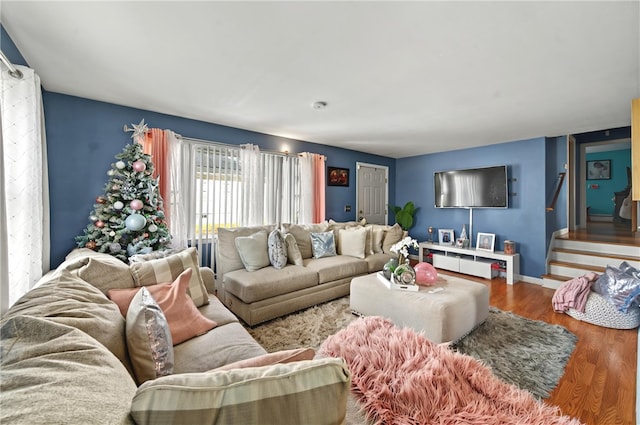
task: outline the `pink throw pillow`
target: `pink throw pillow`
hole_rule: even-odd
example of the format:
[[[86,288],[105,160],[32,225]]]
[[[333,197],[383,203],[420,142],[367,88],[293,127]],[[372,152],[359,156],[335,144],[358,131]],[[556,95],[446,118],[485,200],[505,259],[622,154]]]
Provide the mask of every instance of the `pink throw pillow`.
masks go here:
[[[193,269],[189,268],[179,275],[173,283],[167,283],[145,286],[160,307],[167,319],[173,343],[175,345],[205,333],[217,326],[216,322],[203,316],[187,293]],[[127,288],[107,291],[109,298],[116,303],[125,317],[132,299],[141,288]]]

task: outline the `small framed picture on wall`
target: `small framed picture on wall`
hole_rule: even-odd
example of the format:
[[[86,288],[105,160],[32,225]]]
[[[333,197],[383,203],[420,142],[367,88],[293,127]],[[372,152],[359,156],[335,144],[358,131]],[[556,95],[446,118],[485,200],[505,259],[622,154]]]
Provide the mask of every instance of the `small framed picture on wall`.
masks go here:
[[[328,186],[338,186],[349,187],[349,169],[343,168],[331,167],[327,167],[327,182]]]
[[[587,180],[602,180],[611,179],[611,160],[595,160],[591,161],[587,161]]]

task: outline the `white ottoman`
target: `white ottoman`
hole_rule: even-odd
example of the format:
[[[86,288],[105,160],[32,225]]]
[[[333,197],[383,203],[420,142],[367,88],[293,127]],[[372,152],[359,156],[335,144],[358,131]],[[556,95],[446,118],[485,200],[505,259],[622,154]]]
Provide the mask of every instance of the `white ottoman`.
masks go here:
[[[486,319],[489,311],[489,288],[483,284],[451,276],[439,276],[436,285],[421,288],[418,292],[401,291],[387,288],[374,273],[352,279],[350,289],[350,307],[354,313],[367,316],[382,316],[388,318],[397,326],[409,327],[424,334],[428,339],[436,343],[452,341],[462,337]],[[436,288],[444,288],[438,292],[429,292]]]

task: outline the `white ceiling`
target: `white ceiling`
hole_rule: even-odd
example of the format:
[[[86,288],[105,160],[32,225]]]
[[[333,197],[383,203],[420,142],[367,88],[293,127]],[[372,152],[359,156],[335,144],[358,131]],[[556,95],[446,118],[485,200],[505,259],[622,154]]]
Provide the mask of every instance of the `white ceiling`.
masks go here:
[[[277,135],[398,158],[543,136],[553,136],[626,126],[630,125],[630,100],[640,96],[640,1],[565,2],[458,2],[344,2],[199,2],[143,1],[139,2],[51,1],[0,1],[1,22],[29,64],[38,72],[46,90]],[[315,100],[329,103],[321,110],[310,107]]]

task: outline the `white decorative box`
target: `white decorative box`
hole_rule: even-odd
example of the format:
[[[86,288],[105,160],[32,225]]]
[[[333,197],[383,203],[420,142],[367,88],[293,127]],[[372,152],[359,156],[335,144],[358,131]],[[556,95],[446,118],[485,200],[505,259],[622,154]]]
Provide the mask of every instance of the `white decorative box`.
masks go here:
[[[378,272],[377,275],[381,282],[384,283],[387,288],[397,290],[416,292],[419,290],[419,286],[415,284],[411,285],[405,284],[398,284],[387,279],[382,272]]]

